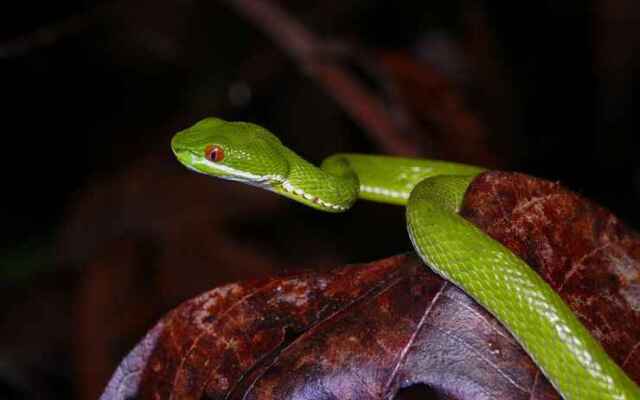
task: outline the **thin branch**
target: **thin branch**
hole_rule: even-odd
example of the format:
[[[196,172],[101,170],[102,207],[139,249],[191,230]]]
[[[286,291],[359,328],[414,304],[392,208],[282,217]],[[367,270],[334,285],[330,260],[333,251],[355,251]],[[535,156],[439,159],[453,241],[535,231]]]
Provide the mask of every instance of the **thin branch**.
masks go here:
[[[397,128],[393,118],[380,100],[373,94],[347,69],[332,60],[327,59],[325,49],[332,47],[320,39],[273,2],[268,0],[223,0],[240,14],[252,22],[264,32],[299,65],[301,70],[321,84],[324,88],[346,111],[380,146],[395,154],[411,156],[423,153],[422,145],[418,143],[413,135],[404,134]]]
[[[99,20],[106,14],[110,13],[121,4],[117,3],[108,3],[97,6],[85,12],[72,15],[53,23],[40,28],[30,33],[8,40],[0,45],[0,59],[10,59],[24,55],[36,49],[53,45],[63,37],[79,33],[98,23]]]

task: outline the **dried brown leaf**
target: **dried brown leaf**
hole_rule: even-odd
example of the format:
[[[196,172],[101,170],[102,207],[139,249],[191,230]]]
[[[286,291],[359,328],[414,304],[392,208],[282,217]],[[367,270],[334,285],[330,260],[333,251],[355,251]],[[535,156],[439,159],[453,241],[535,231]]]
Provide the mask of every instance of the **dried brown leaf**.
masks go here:
[[[368,264],[347,266],[328,273],[307,273],[232,284],[212,290],[187,302],[167,315],[123,361],[104,393],[102,399],[146,398],[218,399],[392,399],[400,389],[421,383],[431,388],[438,398],[473,399],[559,399],[556,393],[510,335],[492,317],[458,289],[427,270],[414,256],[398,256]],[[462,213],[519,254],[545,277],[567,300],[612,355],[638,381],[638,274],[639,238],[605,210],[555,184],[518,174],[488,173],[477,178],[468,192]]]
[[[399,389],[419,382],[456,398],[481,399],[485,398],[522,399],[529,398],[537,370],[506,331],[489,315],[459,290],[430,272],[414,256],[398,256],[369,264],[349,266],[327,273],[310,273],[223,286],[185,303],[165,317],[121,364],[104,395],[103,399],[123,399],[134,394],[142,398],[181,398],[281,399],[285,398],[314,399],[368,399],[391,398]]]
[[[494,238],[507,246],[537,271],[563,298],[602,344],[615,361],[619,363],[636,382],[640,383],[640,236],[607,210],[587,199],[565,189],[559,184],[516,173],[489,172],[475,180],[466,195],[462,214]]]

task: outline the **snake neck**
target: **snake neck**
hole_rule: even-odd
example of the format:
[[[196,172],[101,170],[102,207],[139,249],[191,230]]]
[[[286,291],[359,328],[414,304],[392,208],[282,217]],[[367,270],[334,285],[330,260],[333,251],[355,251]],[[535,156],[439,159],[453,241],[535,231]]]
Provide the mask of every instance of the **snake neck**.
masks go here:
[[[328,171],[333,170],[339,171],[343,168],[347,168],[358,177],[359,185],[358,198],[366,200],[398,205],[406,205],[414,189],[418,184],[426,179],[438,176],[474,176],[484,171],[483,168],[468,165],[425,159],[416,159],[378,155],[358,154],[349,153],[334,155],[324,160],[321,168]]]
[[[289,162],[289,172],[286,177],[272,185],[271,190],[313,208],[328,212],[342,212],[348,210],[358,198],[359,184],[357,176],[345,160],[333,162],[329,166],[318,167],[307,161],[288,148],[282,146],[280,150],[283,157]]]
[[[336,154],[325,159],[320,167],[315,166],[284,146],[280,146],[279,150],[287,161],[289,166],[289,173],[279,181],[272,183],[270,189],[282,195],[314,208],[330,212],[341,212],[349,209],[358,198],[379,202],[401,205],[406,205],[412,191],[417,184],[427,178],[443,175],[457,175],[474,176],[484,170],[478,167],[432,160],[425,160],[357,154]]]

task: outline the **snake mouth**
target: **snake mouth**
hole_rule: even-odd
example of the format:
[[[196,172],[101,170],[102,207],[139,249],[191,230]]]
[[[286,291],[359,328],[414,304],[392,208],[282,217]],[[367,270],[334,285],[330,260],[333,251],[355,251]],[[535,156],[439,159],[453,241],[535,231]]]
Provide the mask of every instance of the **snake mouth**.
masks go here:
[[[174,139],[172,140],[171,147],[172,151],[177,160],[185,167],[188,169],[201,174],[210,175],[218,175],[209,170],[212,168],[202,168],[203,164],[200,160],[201,156],[188,147],[180,144]]]
[[[178,146],[172,146],[172,150],[174,155],[178,161],[186,167],[197,172],[202,172],[193,167],[193,163],[192,161],[195,156],[193,152],[185,148],[182,148]]]
[[[227,180],[240,182],[269,189],[271,181],[276,179],[276,177],[268,176],[261,176],[249,172],[236,169],[228,165],[221,163],[215,163],[208,160],[198,153],[190,149],[178,146],[173,146],[172,150],[179,162],[192,171],[202,174],[216,177]]]

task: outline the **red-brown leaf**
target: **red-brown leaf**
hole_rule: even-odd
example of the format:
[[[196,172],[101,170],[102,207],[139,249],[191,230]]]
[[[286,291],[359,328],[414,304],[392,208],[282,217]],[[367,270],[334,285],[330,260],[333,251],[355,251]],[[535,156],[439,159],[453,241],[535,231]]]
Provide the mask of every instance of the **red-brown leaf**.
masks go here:
[[[391,397],[399,388],[421,383],[464,399],[500,398],[505,399],[526,399],[534,383],[536,369],[509,335],[483,310],[459,290],[428,271],[414,256],[398,256],[369,264],[348,266],[331,273],[311,273],[228,285],[211,291],[180,306],[161,321],[121,364],[104,395],[103,399],[123,399],[135,394],[142,398],[163,398],[198,399],[205,395],[209,398],[280,399],[286,398],[309,399],[337,398],[372,399]]]
[[[563,298],[602,344],[615,361],[619,363],[636,382],[640,383],[640,236],[628,228],[609,211],[555,183],[516,173],[488,172],[476,179],[468,190],[461,214],[508,247],[535,269]]]
[[[392,399],[400,389],[416,384],[428,385],[437,395],[458,399],[559,399],[555,392],[509,334],[485,311],[457,288],[432,274],[414,256],[398,256],[368,264],[347,266],[328,273],[308,273],[226,285],[192,299],[168,314],[122,362],[103,395],[103,399],[147,398],[152,399],[225,399]],[[637,381],[639,376],[638,263],[640,240],[607,211],[551,183],[517,174],[487,173],[476,179],[468,193],[462,213],[519,254],[557,288],[612,354]]]

